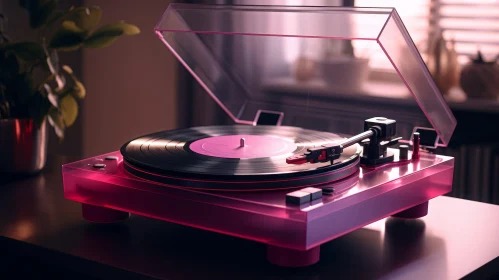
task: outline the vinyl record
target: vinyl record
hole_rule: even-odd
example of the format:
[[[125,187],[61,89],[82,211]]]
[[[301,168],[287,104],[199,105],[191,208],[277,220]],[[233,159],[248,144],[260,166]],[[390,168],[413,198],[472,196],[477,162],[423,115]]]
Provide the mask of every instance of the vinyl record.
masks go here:
[[[261,190],[300,187],[332,182],[349,176],[358,171],[360,148],[357,144],[345,149],[341,157],[332,164],[330,162],[313,164],[307,163],[299,165],[287,164],[286,158],[293,155],[302,154],[309,148],[341,141],[345,138],[337,134],[284,126],[255,126],[237,125],[235,126],[209,126],[158,132],[134,139],[122,146],[121,150],[124,160],[124,168],[134,175],[150,180],[191,188],[222,190]]]

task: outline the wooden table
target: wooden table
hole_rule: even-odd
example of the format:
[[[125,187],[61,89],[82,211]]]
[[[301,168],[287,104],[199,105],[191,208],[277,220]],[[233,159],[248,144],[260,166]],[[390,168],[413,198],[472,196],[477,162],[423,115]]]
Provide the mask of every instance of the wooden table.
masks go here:
[[[499,206],[446,197],[436,198],[430,202],[429,215],[421,220],[405,221],[392,218],[382,220],[322,245],[320,262],[312,267],[293,269],[272,266],[266,262],[264,245],[250,241],[137,216],[133,216],[124,223],[109,225],[96,225],[85,222],[81,217],[80,205],[64,199],[60,164],[71,159],[58,158],[50,160],[44,172],[36,176],[22,179],[12,179],[0,174],[0,266],[3,274],[19,280],[23,276],[51,276],[78,279],[123,277],[127,279],[137,278],[194,279],[345,279],[456,279],[465,277],[471,279],[482,279],[493,276],[499,277]]]

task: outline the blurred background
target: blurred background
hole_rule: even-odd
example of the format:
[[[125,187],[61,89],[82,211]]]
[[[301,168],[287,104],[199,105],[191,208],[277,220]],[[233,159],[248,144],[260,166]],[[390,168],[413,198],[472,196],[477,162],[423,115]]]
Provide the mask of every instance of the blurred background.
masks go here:
[[[80,101],[79,115],[74,125],[67,129],[64,141],[60,143],[52,130],[49,139],[49,154],[83,158],[117,150],[128,140],[155,131],[202,125],[229,124],[234,123],[175,58],[154,33],[154,27],[170,2],[162,0],[134,1],[102,0],[59,0],[60,5],[68,8],[73,5],[98,6],[103,10],[102,23],[124,20],[137,25],[141,30],[140,35],[122,38],[107,48],[98,50],[86,49],[66,54],[61,51],[60,60],[70,65],[86,87],[87,97]],[[458,125],[448,148],[439,148],[437,152],[456,157],[455,184],[451,196],[499,204],[499,85],[499,73],[497,67],[483,70],[480,62],[473,62],[479,49],[485,61],[493,61],[499,54],[499,1],[493,0],[418,0],[406,1],[384,0],[294,0],[214,1],[173,1],[186,3],[332,6],[395,7],[400,15],[457,120]],[[381,113],[394,104],[390,100],[408,96],[407,91],[381,50],[372,50],[361,43],[318,45],[306,40],[296,41],[290,40],[270,56],[266,56],[264,68],[279,74],[279,78],[265,80],[267,73],[247,66],[253,61],[262,61],[264,57],[250,55],[238,58],[244,79],[253,81],[261,91],[272,96],[279,96],[279,100],[291,107],[307,102],[307,111],[297,115],[300,110],[279,108],[285,115],[284,124],[322,130],[336,131],[337,126],[350,128],[352,132],[361,130],[366,114]],[[335,94],[329,93],[336,88],[316,74],[330,66],[328,58],[340,52],[360,59],[358,66],[348,70],[352,79],[348,87],[337,88]],[[0,10],[9,19],[2,25],[14,40],[28,39],[35,35],[28,23],[26,11],[19,6],[19,1],[0,0]],[[397,116],[402,132],[411,130],[416,125],[424,125],[426,121],[420,111],[394,106],[400,109]],[[283,22],[265,24],[280,24],[289,30],[300,29],[305,23],[295,21],[290,17]],[[230,46],[242,54],[257,42],[234,41]],[[486,84],[485,88],[495,88],[495,93],[469,91],[478,83]],[[341,23],[317,22],[319,28],[342,28]],[[348,97],[361,95],[376,98],[371,102]],[[334,96],[342,96],[342,107],[349,105],[348,110],[341,110]],[[345,69],[350,63],[340,66]]]

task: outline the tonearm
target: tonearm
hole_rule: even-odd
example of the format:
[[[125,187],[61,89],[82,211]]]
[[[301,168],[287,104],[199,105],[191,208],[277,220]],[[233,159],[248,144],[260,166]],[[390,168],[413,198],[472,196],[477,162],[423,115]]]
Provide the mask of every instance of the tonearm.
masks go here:
[[[344,149],[357,143],[361,143],[363,147],[363,152],[360,160],[363,165],[377,165],[393,161],[394,157],[393,154],[387,151],[387,147],[397,144],[402,137],[395,138],[396,132],[396,121],[382,117],[376,117],[365,120],[364,125],[364,132],[351,137],[338,143],[321,145],[323,146],[308,149],[304,154],[288,157],[285,161],[289,164],[296,164],[325,162],[330,161],[332,165],[335,160],[340,157]]]

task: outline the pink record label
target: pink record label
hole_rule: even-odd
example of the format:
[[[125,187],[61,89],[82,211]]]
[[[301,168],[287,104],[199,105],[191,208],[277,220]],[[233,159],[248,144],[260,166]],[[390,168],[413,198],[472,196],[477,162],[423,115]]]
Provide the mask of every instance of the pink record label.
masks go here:
[[[265,135],[226,135],[224,136],[216,136],[197,140],[190,144],[190,149],[194,152],[204,155],[209,156],[225,158],[238,158],[242,159],[270,157],[285,155],[289,154],[296,150],[297,146],[292,140],[283,138]]]

